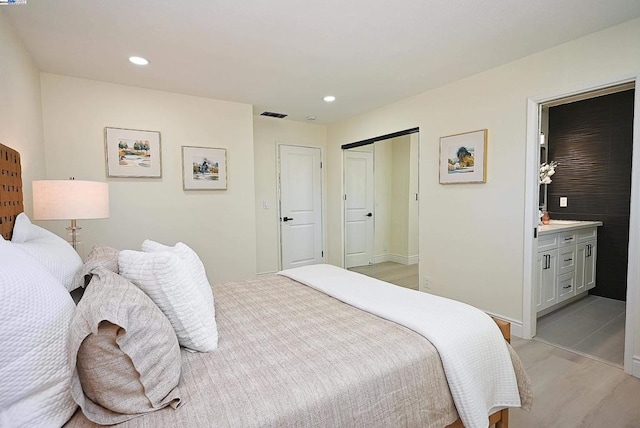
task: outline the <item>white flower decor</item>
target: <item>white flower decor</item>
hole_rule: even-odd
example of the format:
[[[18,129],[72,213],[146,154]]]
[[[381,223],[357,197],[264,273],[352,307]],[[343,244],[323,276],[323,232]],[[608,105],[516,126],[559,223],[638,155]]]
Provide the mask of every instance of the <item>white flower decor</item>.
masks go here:
[[[539,184],[550,184],[552,181],[551,176],[555,174],[555,169],[557,165],[557,161],[552,161],[548,163],[545,162],[541,165],[539,171]]]

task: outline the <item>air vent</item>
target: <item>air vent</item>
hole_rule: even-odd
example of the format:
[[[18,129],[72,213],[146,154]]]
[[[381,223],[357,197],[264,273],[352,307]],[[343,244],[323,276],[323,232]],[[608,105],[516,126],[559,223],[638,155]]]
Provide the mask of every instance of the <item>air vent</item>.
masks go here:
[[[260,114],[263,116],[265,116],[279,118],[284,118],[288,116],[287,114],[278,113],[266,111]]]

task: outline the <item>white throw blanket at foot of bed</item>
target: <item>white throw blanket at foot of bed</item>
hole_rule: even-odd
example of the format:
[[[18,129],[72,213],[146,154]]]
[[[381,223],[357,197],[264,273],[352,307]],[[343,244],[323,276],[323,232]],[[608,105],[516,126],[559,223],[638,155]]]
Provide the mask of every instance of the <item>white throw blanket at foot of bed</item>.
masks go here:
[[[440,356],[455,405],[465,428],[488,427],[488,415],[504,407],[521,407],[516,378],[507,346],[495,322],[483,312],[469,305],[449,299],[399,287],[379,280],[333,266],[321,264],[285,270],[279,273],[353,306],[383,318],[400,324],[422,335],[436,347]]]

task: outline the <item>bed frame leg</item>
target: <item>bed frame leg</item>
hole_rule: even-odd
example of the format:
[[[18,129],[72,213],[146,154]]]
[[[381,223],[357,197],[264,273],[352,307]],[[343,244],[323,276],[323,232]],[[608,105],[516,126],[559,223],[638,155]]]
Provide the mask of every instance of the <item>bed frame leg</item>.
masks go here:
[[[508,428],[509,424],[509,410],[508,408],[501,410],[501,417],[499,421],[495,424],[495,428]]]

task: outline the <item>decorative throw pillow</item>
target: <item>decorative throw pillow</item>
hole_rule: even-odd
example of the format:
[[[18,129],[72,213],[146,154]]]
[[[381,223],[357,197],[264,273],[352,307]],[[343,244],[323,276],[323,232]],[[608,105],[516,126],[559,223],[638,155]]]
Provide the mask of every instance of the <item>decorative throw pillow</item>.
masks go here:
[[[55,234],[49,231],[31,223],[29,219],[25,213],[21,213],[16,217],[13,234],[11,242],[30,255],[35,259],[70,291],[77,288],[77,281],[76,277],[82,267],[82,260],[78,254],[69,243]]]
[[[105,246],[97,246],[97,245],[92,248],[87,257],[78,277],[81,282],[77,285],[81,287],[86,287],[91,279],[91,271],[98,267],[103,267],[108,270],[115,273],[119,273],[118,260],[119,250]]]
[[[202,296],[210,305],[214,306],[214,298],[211,286],[207,278],[205,269],[203,264],[196,252],[187,245],[181,242],[176,243],[173,247],[167,246],[152,240],[145,240],[142,245],[142,251],[147,252],[157,252],[166,251],[178,255],[185,264],[188,271],[192,279],[197,285]]]
[[[178,386],[181,372],[181,359],[179,345],[171,324],[147,295],[124,278],[102,267],[98,267],[91,271],[92,279],[79,303],[71,324],[69,351],[71,366],[75,370],[72,382],[72,395],[89,420],[101,424],[116,424],[168,406],[177,407],[181,402]]]
[[[67,342],[70,322],[76,306],[62,284],[31,257],[9,241],[0,240],[0,426],[61,426],[70,418],[77,408],[70,393],[71,371],[69,367]]]
[[[164,313],[171,323],[176,333],[180,345],[195,351],[204,352],[209,352],[217,349],[218,335],[213,304],[203,299],[202,294],[197,284],[193,281],[186,263],[178,256],[169,252],[148,253],[129,250],[122,250],[119,255],[119,262],[120,274],[131,281],[146,293]]]

